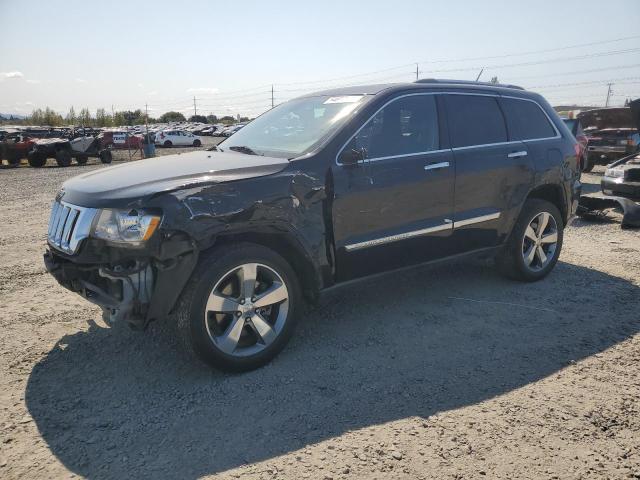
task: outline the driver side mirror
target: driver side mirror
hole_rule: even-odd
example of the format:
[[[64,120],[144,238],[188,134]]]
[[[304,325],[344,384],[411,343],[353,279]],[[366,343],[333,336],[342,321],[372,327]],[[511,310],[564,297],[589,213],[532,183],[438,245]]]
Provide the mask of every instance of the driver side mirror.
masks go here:
[[[366,160],[366,150],[363,148],[359,149],[351,148],[347,148],[340,153],[339,161],[345,166],[356,166],[360,162]]]

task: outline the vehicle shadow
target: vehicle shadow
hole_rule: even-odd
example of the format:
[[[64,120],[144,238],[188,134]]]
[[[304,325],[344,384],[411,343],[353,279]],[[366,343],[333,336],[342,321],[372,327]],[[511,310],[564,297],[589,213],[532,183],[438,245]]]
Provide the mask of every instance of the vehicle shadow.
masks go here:
[[[89,478],[196,478],[281,455],[353,430],[412,416],[427,417],[435,413],[474,404],[540,380],[576,361],[602,351],[640,331],[638,287],[627,281],[595,270],[560,262],[548,279],[532,284],[512,283],[477,263],[457,263],[393,274],[330,293],[304,317],[289,347],[266,368],[240,375],[226,375],[186,360],[164,328],[153,327],[146,336],[121,328],[110,330],[93,325],[89,330],[62,337],[54,348],[32,369],[26,390],[26,404],[49,448],[69,470]],[[600,291],[611,293],[594,299],[586,285],[597,285]]]

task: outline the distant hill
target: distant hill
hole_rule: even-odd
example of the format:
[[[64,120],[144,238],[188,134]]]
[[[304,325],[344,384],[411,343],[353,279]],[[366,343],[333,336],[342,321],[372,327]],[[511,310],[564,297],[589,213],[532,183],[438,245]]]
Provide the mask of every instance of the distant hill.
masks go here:
[[[0,112],[0,120],[9,120],[13,119],[18,120],[22,120],[27,117],[24,115],[15,114],[5,113]]]

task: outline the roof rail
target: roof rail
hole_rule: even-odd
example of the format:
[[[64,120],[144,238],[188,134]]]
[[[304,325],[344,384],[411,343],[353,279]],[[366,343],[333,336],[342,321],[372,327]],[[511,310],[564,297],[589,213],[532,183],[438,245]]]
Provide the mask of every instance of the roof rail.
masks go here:
[[[516,85],[485,82],[481,82],[468,80],[440,79],[431,79],[420,79],[414,82],[415,83],[449,84],[476,85],[499,87],[515,89],[524,90],[524,88]]]

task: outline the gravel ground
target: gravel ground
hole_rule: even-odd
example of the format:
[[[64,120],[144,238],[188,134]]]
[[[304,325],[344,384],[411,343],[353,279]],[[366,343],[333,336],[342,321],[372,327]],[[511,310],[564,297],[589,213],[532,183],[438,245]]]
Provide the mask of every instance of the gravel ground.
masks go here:
[[[334,290],[305,315],[289,347],[267,367],[244,375],[226,375],[189,362],[162,325],[153,324],[146,333],[131,332],[127,327],[105,328],[98,309],[57,285],[44,269],[42,261],[50,202],[62,182],[76,173],[105,167],[93,164],[85,167],[1,170],[0,250],[0,478],[198,478],[209,477],[254,479],[433,478],[459,479],[476,478],[640,478],[640,231],[622,230],[617,222],[588,223],[579,219],[567,231],[560,261],[547,280],[525,285],[505,280],[481,261],[422,268]],[[596,189],[600,170],[583,178],[589,189]]]

